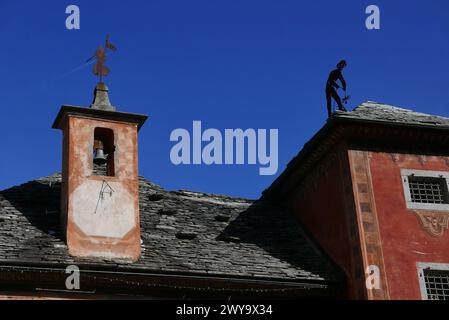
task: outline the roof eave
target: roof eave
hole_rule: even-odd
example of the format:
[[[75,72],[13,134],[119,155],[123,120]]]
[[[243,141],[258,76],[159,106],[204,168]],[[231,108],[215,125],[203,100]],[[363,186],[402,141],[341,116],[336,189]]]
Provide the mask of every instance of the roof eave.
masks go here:
[[[157,273],[147,270],[128,268],[119,271],[100,267],[95,268],[79,266],[81,275],[88,279],[108,278],[107,285],[102,286],[100,281],[84,281],[85,287],[95,286],[95,291],[103,291],[113,293],[114,289],[114,281],[121,285],[130,281],[134,284],[124,290],[132,294],[137,282],[139,287],[163,286],[175,288],[179,286],[191,286],[191,288],[202,288],[210,290],[257,290],[274,291],[278,290],[309,291],[311,290],[326,291],[330,288],[334,290],[342,290],[342,280],[310,280],[304,279],[292,280],[268,279],[251,279],[243,277],[186,274],[174,273]],[[27,263],[12,263],[0,264],[0,270],[2,275],[8,279],[15,278],[7,275],[8,273],[19,275],[20,279],[13,280],[16,286],[29,286],[34,279],[41,284],[47,284],[49,289],[63,289],[64,281],[59,281],[59,278],[63,279],[67,278],[66,269],[59,264],[37,263],[33,264]],[[2,286],[5,291],[9,287]],[[4,282],[0,276],[0,283]],[[27,274],[31,276],[27,279]]]

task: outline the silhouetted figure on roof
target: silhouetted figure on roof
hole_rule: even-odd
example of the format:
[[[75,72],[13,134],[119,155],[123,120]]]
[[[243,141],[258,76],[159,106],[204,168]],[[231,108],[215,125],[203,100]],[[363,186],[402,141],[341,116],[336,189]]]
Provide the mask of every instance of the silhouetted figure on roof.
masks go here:
[[[344,91],[346,92],[346,82],[342,74],[342,70],[347,66],[346,60],[342,60],[337,64],[337,68],[331,72],[327,81],[326,88],[326,92],[327,106],[329,118],[332,114],[332,97],[336,101],[338,106],[339,110],[343,111],[347,111],[345,107],[343,106],[342,101],[336,90],[340,88],[340,86],[337,82],[339,80]]]

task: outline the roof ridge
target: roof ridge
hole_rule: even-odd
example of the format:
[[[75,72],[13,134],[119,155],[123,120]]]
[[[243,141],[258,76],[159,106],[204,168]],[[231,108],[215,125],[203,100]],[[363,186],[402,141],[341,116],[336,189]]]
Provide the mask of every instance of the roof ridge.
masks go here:
[[[189,190],[181,189],[179,190],[175,190],[170,192],[172,193],[187,196],[191,195],[195,195],[213,197],[225,199],[231,199],[237,201],[250,202],[254,202],[255,200],[240,197],[236,197],[229,195],[212,193],[206,192]]]
[[[257,200],[222,194],[218,194],[199,191],[188,190],[184,189],[180,190],[167,190],[161,186],[151,181],[143,176],[139,176],[139,183],[143,183],[145,184],[156,192],[170,193],[190,198],[194,198],[196,195],[196,198],[205,197],[244,203],[252,203]],[[19,185],[9,187],[3,190],[0,190],[0,192],[4,192],[14,188],[26,185],[34,182],[43,183],[55,183],[61,182],[62,176],[61,172],[56,172],[46,176],[41,176],[41,177],[24,182]]]

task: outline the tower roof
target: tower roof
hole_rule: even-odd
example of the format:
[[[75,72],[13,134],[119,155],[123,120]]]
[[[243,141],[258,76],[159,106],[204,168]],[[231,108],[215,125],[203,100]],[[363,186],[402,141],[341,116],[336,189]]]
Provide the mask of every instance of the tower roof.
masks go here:
[[[123,122],[135,123],[139,129],[141,128],[148,118],[148,116],[139,114],[119,112],[115,111],[111,111],[100,109],[89,108],[73,106],[62,106],[52,126],[53,129],[61,129],[66,117],[69,116],[77,116],[84,117],[95,118],[103,120],[107,120]]]
[[[108,93],[109,93],[109,88],[103,83],[101,82],[96,85],[94,92],[94,98],[93,102],[89,108],[66,105],[62,106],[52,126],[55,129],[61,129],[67,116],[76,116],[94,118],[114,121],[135,123],[139,130],[149,117],[145,115],[123,112],[117,112],[115,107],[111,105]]]

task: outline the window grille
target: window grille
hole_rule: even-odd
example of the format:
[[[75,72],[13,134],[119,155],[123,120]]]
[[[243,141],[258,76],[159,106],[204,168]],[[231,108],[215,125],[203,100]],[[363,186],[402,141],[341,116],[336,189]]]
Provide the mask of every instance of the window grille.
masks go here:
[[[429,270],[423,270],[427,299],[432,300],[449,300],[449,271],[437,270],[433,270],[427,269]]]
[[[424,177],[417,177],[413,176],[408,179],[409,183],[409,187],[411,199],[412,202],[417,203],[442,204],[449,204],[449,199],[446,181],[444,178]]]

